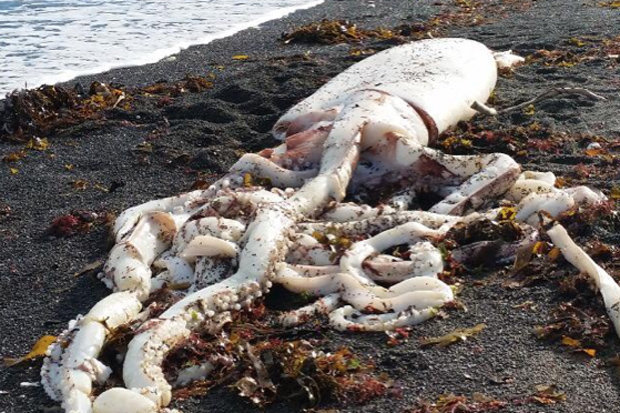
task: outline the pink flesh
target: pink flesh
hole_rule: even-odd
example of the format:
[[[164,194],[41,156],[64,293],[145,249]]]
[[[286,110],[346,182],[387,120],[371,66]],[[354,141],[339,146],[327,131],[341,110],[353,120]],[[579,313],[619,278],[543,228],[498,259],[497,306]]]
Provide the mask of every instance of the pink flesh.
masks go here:
[[[382,153],[385,158],[391,159],[395,158],[396,154],[396,146],[398,142],[403,136],[399,134],[394,132],[388,132],[383,135],[384,142],[381,143],[374,147],[371,147],[366,150],[369,152],[378,155]]]
[[[331,129],[331,126],[324,126],[316,129],[312,129],[295,134],[286,138],[286,153],[282,155],[272,155],[271,160],[285,167],[303,166],[308,163],[318,163],[321,157],[323,145]]]
[[[454,177],[454,175],[445,167],[438,162],[430,158],[425,155],[421,155],[417,161],[413,166],[414,171],[422,176],[432,176],[442,178],[447,178],[447,176]]]
[[[322,121],[333,121],[338,113],[338,109],[328,109],[330,110],[310,112],[299,116],[290,122],[286,131],[286,136],[288,137],[299,133],[305,131],[310,128],[316,123]]]
[[[274,151],[274,149],[272,148],[266,148],[258,152],[258,156],[259,155],[268,159],[270,159]]]

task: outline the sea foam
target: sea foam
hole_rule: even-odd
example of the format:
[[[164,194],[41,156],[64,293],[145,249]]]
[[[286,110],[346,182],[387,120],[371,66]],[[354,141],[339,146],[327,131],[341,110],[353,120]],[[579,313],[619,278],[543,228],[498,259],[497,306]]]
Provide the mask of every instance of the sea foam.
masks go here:
[[[299,9],[313,7],[324,0],[121,0],[0,0],[0,97],[12,90],[66,81],[80,75],[99,73],[113,68],[139,65],[156,62],[194,44],[205,44],[213,40],[231,35],[248,27],[255,27],[269,20],[276,19]]]

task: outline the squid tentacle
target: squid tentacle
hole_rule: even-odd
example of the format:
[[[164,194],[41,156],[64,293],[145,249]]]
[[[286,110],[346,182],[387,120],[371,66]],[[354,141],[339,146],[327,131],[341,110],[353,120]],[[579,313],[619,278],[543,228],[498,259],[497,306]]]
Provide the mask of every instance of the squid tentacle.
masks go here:
[[[43,387],[51,398],[62,402],[63,408],[69,412],[90,411],[91,407],[90,394],[92,390],[92,381],[104,382],[110,373],[110,369],[100,363],[97,358],[107,336],[121,326],[137,318],[142,306],[135,293],[127,292],[117,292],[106,297],[100,301],[84,316],[70,322],[69,326],[47,350],[41,373]]]
[[[318,314],[328,315],[333,311],[337,309],[340,303],[340,295],[336,293],[332,293],[320,298],[313,303],[291,311],[284,313],[279,316],[279,321],[283,326],[288,327],[299,325]]]
[[[434,160],[444,167],[451,173],[467,179],[457,190],[440,202],[432,207],[429,211],[454,215],[461,215],[469,208],[477,208],[488,198],[501,195],[507,191],[517,179],[521,171],[520,165],[515,162],[509,155],[499,153],[484,155],[448,155],[425,147],[425,153],[429,158]]]
[[[166,406],[169,401],[170,386],[164,378],[160,365],[164,354],[172,347],[184,339],[191,330],[194,313],[210,319],[215,313],[225,311],[239,302],[248,298],[242,293],[257,288],[268,290],[272,284],[268,277],[272,272],[276,262],[281,261],[286,249],[286,235],[294,226],[299,217],[310,215],[323,210],[331,199],[339,201],[345,196],[345,191],[359,157],[361,137],[364,123],[360,125],[359,118],[368,118],[371,112],[386,101],[375,92],[366,91],[352,96],[351,105],[334,124],[326,142],[320,170],[318,175],[305,183],[293,196],[283,202],[259,204],[255,217],[245,232],[246,244],[239,257],[239,268],[235,274],[221,282],[191,294],[172,306],[161,315],[162,321],[155,326],[134,337],[125,361],[124,372],[141,367],[136,375],[128,374],[123,376],[127,386],[149,396],[159,405]],[[153,347],[157,349],[155,353],[147,351]],[[369,103],[361,106],[359,101]]]

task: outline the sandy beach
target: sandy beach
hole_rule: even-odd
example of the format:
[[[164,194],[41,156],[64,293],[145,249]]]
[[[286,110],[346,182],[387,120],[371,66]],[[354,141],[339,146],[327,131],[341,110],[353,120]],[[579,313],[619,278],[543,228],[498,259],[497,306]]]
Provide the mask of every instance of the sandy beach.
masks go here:
[[[527,169],[552,171],[571,185],[586,184],[620,196],[620,121],[620,10],[600,1],[525,0],[457,1],[327,0],[324,4],[202,46],[194,46],[155,64],[121,69],[77,79],[63,86],[81,85],[87,90],[94,80],[127,90],[143,89],[163,81],[173,84],[197,75],[210,83],[196,90],[152,98],[141,93],[92,119],[57,129],[47,137],[50,146],[38,150],[0,133],[0,159],[24,149],[25,157],[0,163],[0,357],[25,355],[40,336],[59,333],[74,316],[84,313],[109,292],[92,272],[76,276],[87,264],[105,260],[110,245],[103,217],[146,201],[183,192],[217,178],[242,154],[275,145],[269,129],[286,109],[365,56],[405,41],[434,36],[473,38],[496,50],[509,50],[528,58],[526,64],[499,77],[493,104],[499,108],[516,104],[555,87],[583,87],[608,99],[595,102],[582,96],[561,96],[497,118],[480,118],[441,138],[436,147],[456,153],[506,151]],[[620,372],[610,360],[620,352],[620,340],[611,332],[604,334],[593,357],[554,340],[540,340],[534,333],[536,327],[550,324],[557,306],[573,299],[597,316],[605,317],[601,298],[584,288],[567,294],[561,282],[575,277],[577,271],[564,262],[535,262],[529,272],[515,275],[509,266],[467,271],[460,275],[463,287],[458,297],[468,310],[455,310],[413,328],[407,341],[389,347],[386,334],[320,332],[332,348],[347,346],[368,358],[393,379],[398,390],[362,405],[322,402],[315,409],[358,412],[416,412],[421,400],[433,402],[444,393],[473,397],[475,393],[506,402],[503,412],[615,412],[620,404]],[[56,411],[41,387],[20,385],[39,381],[40,360],[0,368],[0,413]],[[281,34],[324,18],[347,20],[361,30],[390,28],[395,36],[371,37],[331,44],[282,41]],[[575,222],[576,239],[591,251],[596,240],[610,249],[596,260],[619,278],[620,224],[617,217],[596,216],[585,230]],[[172,403],[185,412],[252,412],[260,410],[223,385],[200,397]],[[47,230],[55,219],[76,210],[98,214],[88,229],[69,236],[54,235]],[[421,347],[419,338],[439,335],[485,322],[487,328],[472,340],[446,347]],[[566,396],[536,401],[537,386],[549,386]],[[274,412],[299,411],[297,406],[278,402],[266,409]],[[10,118],[5,104],[0,103],[0,126]],[[601,152],[586,152],[589,143],[599,143]]]

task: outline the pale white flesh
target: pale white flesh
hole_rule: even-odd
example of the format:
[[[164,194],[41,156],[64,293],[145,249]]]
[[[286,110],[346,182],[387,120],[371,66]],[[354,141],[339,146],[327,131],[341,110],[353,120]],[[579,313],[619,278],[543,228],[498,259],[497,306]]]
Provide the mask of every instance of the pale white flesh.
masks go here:
[[[437,308],[454,298],[452,288],[435,277],[443,268],[440,251],[431,243],[455,225],[484,217],[494,219],[497,209],[455,217],[483,205],[485,199],[506,195],[519,204],[517,218],[537,225],[537,214],[543,210],[555,216],[576,205],[601,202],[602,194],[585,188],[557,190],[552,174],[522,173],[518,164],[505,154],[450,156],[426,147],[430,136],[474,115],[473,102],[485,102],[496,84],[497,64],[492,52],[480,43],[463,39],[431,39],[393,48],[360,62],[331,80],[314,94],[290,109],[274,126],[275,135],[288,141],[275,149],[242,157],[229,174],[206,190],[149,202],[126,210],[114,225],[117,242],[106,265],[104,281],[118,292],[97,304],[87,316],[73,323],[62,339],[74,340],[65,349],[58,343],[51,346],[41,376],[50,396],[62,402],[66,411],[110,413],[119,409],[128,413],[162,412],[171,400],[171,386],[165,379],[161,365],[166,354],[199,327],[215,332],[230,319],[230,311],[250,305],[276,282],[292,290],[322,296],[317,302],[282,316],[283,324],[293,325],[321,313],[329,315],[330,325],[339,330],[382,331],[419,323],[437,314]],[[382,179],[396,171],[401,176],[415,170],[422,157],[437,164],[447,176],[460,178],[459,184],[441,192],[445,198],[430,211],[406,211],[407,203],[416,196],[414,191],[396,196],[390,206],[371,207],[340,203],[352,187],[381,185]],[[181,300],[156,319],[147,320],[130,344],[124,361],[123,378],[128,389],[112,388],[91,401],[92,381],[104,381],[108,370],[96,360],[107,335],[120,326],[139,317],[140,303],[149,293],[167,284],[179,284],[190,283]],[[586,254],[559,233],[555,241],[572,263],[595,276],[606,303],[617,302],[619,287],[600,273],[600,267],[582,257]],[[364,237],[339,257],[311,236],[332,229],[348,237]],[[279,189],[244,188],[244,174],[269,179]],[[401,243],[409,245],[410,260],[399,260],[381,254],[386,249]],[[514,57],[502,54],[500,64],[518,62]],[[395,284],[386,289],[374,283],[378,280]],[[151,280],[153,270],[164,270]],[[293,159],[302,152],[303,163]],[[196,289],[199,281],[210,285]],[[381,314],[366,314],[369,309]]]
[[[472,40],[447,38],[424,40],[392,48],[365,59],[341,73],[312,95],[290,109],[273,127],[277,133],[285,123],[290,122],[301,115],[326,111],[340,107],[355,90],[368,89],[381,90],[415,104],[425,110],[437,124],[437,128],[442,131],[462,120],[472,117],[476,112],[470,107],[476,101],[485,102],[495,86],[497,75],[497,64],[492,53],[486,46]],[[428,143],[420,139],[421,144]]]

